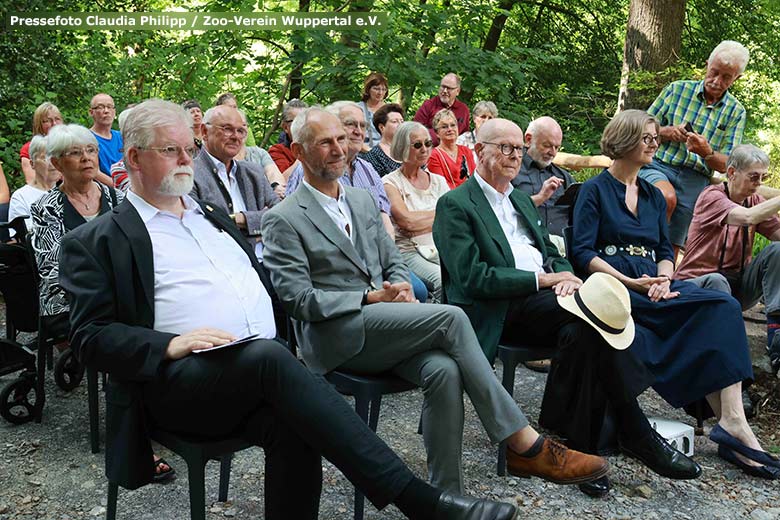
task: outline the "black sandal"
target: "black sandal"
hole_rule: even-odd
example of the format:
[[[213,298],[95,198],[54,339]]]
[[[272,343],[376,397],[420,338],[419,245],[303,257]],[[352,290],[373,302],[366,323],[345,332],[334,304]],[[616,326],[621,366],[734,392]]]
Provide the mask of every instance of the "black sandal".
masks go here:
[[[165,482],[171,479],[175,476],[175,469],[161,457],[154,464],[155,470],[153,478],[153,482],[158,483]],[[168,470],[163,470],[163,466],[167,466]]]

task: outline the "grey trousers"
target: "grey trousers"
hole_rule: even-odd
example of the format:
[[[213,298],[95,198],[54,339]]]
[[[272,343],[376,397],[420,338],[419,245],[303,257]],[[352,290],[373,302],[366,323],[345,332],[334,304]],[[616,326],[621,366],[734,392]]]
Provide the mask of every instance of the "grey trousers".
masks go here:
[[[763,296],[767,314],[780,313],[780,243],[774,242],[763,249],[748,265],[744,272],[741,283],[741,294],[738,299],[743,309],[748,309],[754,306]],[[725,277],[718,273],[714,273],[687,280],[701,287],[731,293],[730,287]]]
[[[482,351],[467,316],[461,309],[448,305],[396,303],[381,303],[367,306],[363,310],[366,337],[363,349],[355,356],[342,365],[338,369],[360,374],[372,374],[390,371],[420,386],[423,392],[422,426],[430,480],[433,485],[448,491],[463,492],[463,475],[461,458],[464,414],[463,389],[467,393],[491,441],[496,444],[528,425],[528,421],[512,398],[500,384]]]

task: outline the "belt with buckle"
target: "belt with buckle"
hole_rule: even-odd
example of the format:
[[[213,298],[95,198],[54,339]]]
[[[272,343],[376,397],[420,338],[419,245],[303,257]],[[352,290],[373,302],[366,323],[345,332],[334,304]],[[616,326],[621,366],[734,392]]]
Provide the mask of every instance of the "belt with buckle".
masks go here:
[[[650,257],[654,262],[656,258],[654,250],[642,246],[628,245],[608,245],[598,251],[608,256],[620,255],[639,256],[647,258]]]

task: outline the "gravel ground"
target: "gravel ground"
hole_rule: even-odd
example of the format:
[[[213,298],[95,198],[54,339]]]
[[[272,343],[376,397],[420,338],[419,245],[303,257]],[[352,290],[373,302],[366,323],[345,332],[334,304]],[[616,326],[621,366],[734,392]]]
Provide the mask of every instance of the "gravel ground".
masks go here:
[[[495,476],[496,454],[469,403],[467,410],[463,455],[467,493],[517,503],[521,515],[542,519],[579,518],[616,519],[712,519],[749,518],[755,520],[780,519],[780,484],[745,476],[716,457],[716,446],[702,435],[695,438],[695,457],[705,470],[697,481],[673,481],[656,476],[635,461],[622,456],[611,456],[613,491],[604,499],[590,499],[573,486],[559,486],[539,480]],[[103,453],[91,455],[88,442],[87,395],[85,383],[71,393],[61,392],[47,374],[47,400],[42,423],[13,426],[0,419],[0,520],[13,519],[69,520],[105,517],[107,483],[103,471]],[[263,518],[263,450],[249,449],[235,455],[230,490],[231,502],[216,503],[218,465],[212,461],[207,468],[207,518]],[[179,477],[167,485],[148,485],[136,491],[119,490],[119,519],[164,520],[189,518],[187,478],[184,461],[164,450],[160,452],[178,469]],[[384,399],[378,432],[420,477],[426,474],[422,437],[416,434],[421,398],[419,390]],[[320,519],[352,519],[352,487],[339,471],[325,462]],[[545,376],[522,368],[517,371],[515,397],[530,418],[538,417]],[[693,424],[691,419],[668,406],[651,390],[640,398],[647,415],[661,416]],[[770,415],[757,422],[757,434],[766,447],[777,449],[780,442],[777,417]],[[766,368],[763,325],[746,321],[758,370]],[[403,516],[392,505],[380,513],[367,504],[366,519],[399,519]],[[11,380],[11,375],[0,378],[0,388]]]

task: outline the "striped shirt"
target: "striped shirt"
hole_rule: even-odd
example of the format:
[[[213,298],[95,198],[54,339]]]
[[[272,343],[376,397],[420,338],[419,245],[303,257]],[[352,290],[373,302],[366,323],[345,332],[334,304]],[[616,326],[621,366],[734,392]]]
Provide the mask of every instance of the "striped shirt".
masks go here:
[[[352,161],[353,174],[345,173],[338,180],[343,185],[352,187],[365,189],[371,193],[381,213],[390,214],[390,203],[383,185],[382,181],[373,166],[367,161],[356,156]],[[286,196],[288,196],[297,190],[304,177],[302,164],[299,162],[291,173],[286,185]]]
[[[704,95],[704,81],[676,81],[666,86],[646,112],[657,118],[661,126],[677,126],[690,123],[694,131],[704,136],[715,151],[728,155],[734,147],[740,144],[745,126],[746,114],[744,107],[736,98],[726,91],[721,99],[712,105],[707,104]],[[709,177],[712,173],[705,163],[703,157],[693,153],[689,153],[684,142],[664,142],[659,147],[656,158],[670,165],[680,167],[689,167]]]

